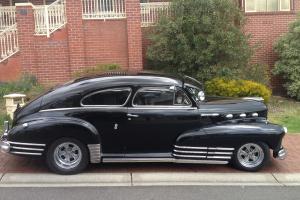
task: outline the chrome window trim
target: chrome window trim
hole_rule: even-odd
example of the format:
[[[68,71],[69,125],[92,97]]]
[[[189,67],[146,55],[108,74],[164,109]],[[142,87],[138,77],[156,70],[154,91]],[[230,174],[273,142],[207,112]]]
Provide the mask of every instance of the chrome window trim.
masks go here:
[[[94,107],[81,107],[65,108],[47,109],[41,110],[38,112],[47,112],[60,111],[77,110],[95,109],[115,109],[126,108],[128,107],[112,106],[100,107],[102,106],[96,107],[96,106]],[[199,108],[193,107],[186,107],[174,106],[168,107],[164,106],[162,107],[130,107],[130,109],[164,109],[176,110],[180,109],[191,110],[196,110]]]
[[[84,107],[79,107],[65,108],[61,108],[47,109],[41,110],[38,112],[43,112],[58,111],[62,111],[75,110],[79,110],[94,109],[115,109],[126,108],[123,106],[102,106],[104,107],[100,106],[86,106]]]
[[[31,143],[22,143],[18,142],[6,141],[10,144],[20,145],[29,146],[46,146],[46,144]]]
[[[98,107],[122,107],[126,105],[132,93],[132,89],[129,87],[122,87],[118,88],[115,88],[100,90],[90,93],[83,97],[80,101],[80,106],[85,107],[93,107],[91,108]],[[129,91],[128,97],[127,98],[124,104],[120,105],[84,105],[83,102],[86,98],[90,97],[96,94],[107,92],[117,92],[120,91]]]
[[[169,88],[173,86],[159,86],[155,87],[143,87],[138,89],[135,93],[132,99],[132,101],[131,103],[133,108],[146,108],[150,109],[157,108],[161,109],[168,108],[176,108],[174,109],[181,108],[193,108],[192,106],[192,102],[190,98],[188,96],[185,91],[181,89],[184,93],[185,95],[188,99],[190,103],[190,104],[185,106],[177,105],[144,105],[138,105],[134,104],[134,100],[136,97],[136,96],[138,93],[139,92],[146,89],[155,89],[157,91],[161,91],[166,90],[171,91]],[[174,104],[175,98],[175,94],[176,90],[174,91],[173,100],[173,104]],[[175,88],[179,88],[177,87],[175,86]],[[166,87],[170,87],[168,88]]]

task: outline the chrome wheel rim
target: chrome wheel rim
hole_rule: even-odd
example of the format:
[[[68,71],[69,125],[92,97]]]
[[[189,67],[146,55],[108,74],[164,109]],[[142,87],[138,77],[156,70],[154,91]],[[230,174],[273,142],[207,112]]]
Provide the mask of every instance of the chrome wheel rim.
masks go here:
[[[240,164],[245,167],[248,168],[253,168],[258,166],[263,162],[264,158],[264,154],[263,149],[258,145],[253,143],[249,143],[240,147],[237,153],[237,157]]]
[[[55,148],[54,155],[54,160],[57,166],[58,166],[64,169],[71,169],[76,167],[77,166],[78,166],[82,159],[82,152],[78,145],[74,144],[76,143],[68,142],[66,142],[59,145]]]

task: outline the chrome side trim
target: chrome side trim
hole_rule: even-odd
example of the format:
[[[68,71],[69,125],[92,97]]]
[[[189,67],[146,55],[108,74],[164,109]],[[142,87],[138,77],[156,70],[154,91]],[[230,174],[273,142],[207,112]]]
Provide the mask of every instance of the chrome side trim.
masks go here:
[[[14,154],[25,155],[38,155],[39,156],[43,154],[41,153],[35,153],[25,152],[11,151],[10,153]]]
[[[234,153],[230,152],[208,152],[208,154],[213,155],[217,154],[220,155],[231,155]]]
[[[163,162],[178,163],[182,163],[199,164],[228,164],[228,161],[214,160],[197,160],[183,159],[165,158],[103,158],[103,162],[108,163],[122,163],[141,162]]]
[[[208,159],[231,159],[231,156],[207,156]]]
[[[172,158],[103,158],[103,162],[115,163],[124,162],[122,163],[135,162],[172,162],[175,160]]]
[[[175,148],[186,149],[196,149],[203,150],[207,150],[207,147],[196,147],[186,146],[182,146],[174,145]]]
[[[177,163],[195,164],[228,164],[229,162],[229,161],[213,160],[197,160],[181,159],[174,159],[174,162]]]
[[[93,163],[100,163],[101,161],[101,145],[99,144],[89,144],[87,145],[89,150],[90,156],[90,162]]]
[[[173,156],[177,157],[190,158],[206,158],[206,156],[194,155],[185,155],[173,154]]]
[[[21,147],[11,146],[11,149],[23,150],[36,151],[44,151],[44,149],[34,148],[27,148]]]
[[[206,117],[211,116],[216,117],[220,115],[219,113],[202,113],[201,115],[202,117]]]
[[[192,149],[207,150],[212,150],[227,151],[232,151],[235,149],[233,148],[216,147],[202,147],[186,146],[182,146],[174,145],[175,148],[184,149]]]
[[[187,151],[174,149],[174,152],[182,153],[186,153],[199,154],[206,154],[209,152],[205,151]]]
[[[235,148],[230,148],[216,147],[209,147],[208,150],[218,150],[223,151],[221,150],[226,151],[233,151],[234,149]]]
[[[14,142],[8,141],[9,144],[21,145],[28,146],[46,146],[46,144],[31,143],[26,143]]]

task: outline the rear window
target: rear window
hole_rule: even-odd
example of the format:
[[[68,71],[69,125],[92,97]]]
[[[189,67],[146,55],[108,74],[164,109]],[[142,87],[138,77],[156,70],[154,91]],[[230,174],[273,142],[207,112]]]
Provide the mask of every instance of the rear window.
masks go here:
[[[92,93],[88,95],[81,100],[81,105],[84,106],[120,106],[124,105],[127,101],[131,92],[131,89],[129,88],[114,88],[116,89],[111,89],[99,91]]]

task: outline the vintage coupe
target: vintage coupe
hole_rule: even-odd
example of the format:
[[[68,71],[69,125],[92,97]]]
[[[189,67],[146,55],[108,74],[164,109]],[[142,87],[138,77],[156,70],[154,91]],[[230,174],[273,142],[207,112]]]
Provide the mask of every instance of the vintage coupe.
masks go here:
[[[5,121],[5,131],[1,139],[1,147],[2,151],[16,155],[39,156],[44,157],[49,169],[60,174],[75,174],[85,169],[89,163],[122,162],[164,162],[206,164],[225,164],[230,163],[239,169],[250,171],[256,171],[262,168],[270,159],[270,149],[273,150],[273,157],[282,159],[286,156],[286,152],[282,145],[282,139],[288,130],[284,127],[267,122],[267,107],[260,99],[250,98],[239,99],[221,98],[205,98],[201,83],[191,77],[174,78],[169,76],[148,74],[116,75],[92,77],[79,79],[49,91],[21,108],[17,108],[11,128]]]

